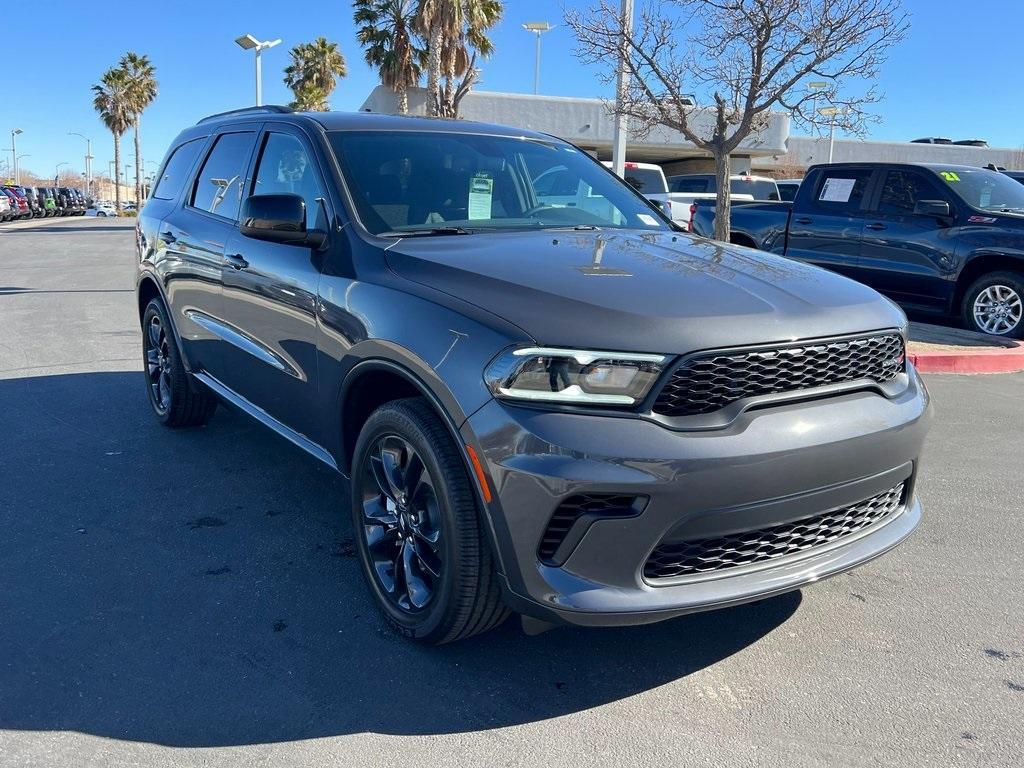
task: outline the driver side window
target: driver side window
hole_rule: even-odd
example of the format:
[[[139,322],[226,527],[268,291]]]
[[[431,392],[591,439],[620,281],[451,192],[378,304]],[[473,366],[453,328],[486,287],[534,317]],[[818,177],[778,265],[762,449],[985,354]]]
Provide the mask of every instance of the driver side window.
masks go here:
[[[301,141],[293,135],[284,133],[268,133],[264,141],[256,171],[252,191],[252,195],[283,194],[297,194],[304,198],[306,209],[307,225],[310,229],[317,228],[317,219],[321,216],[323,209],[317,199],[325,197],[311,159]]]
[[[914,214],[917,203],[923,200],[947,200],[946,196],[940,193],[934,186],[918,174],[907,171],[889,171],[879,200],[878,213],[899,216],[909,216]]]

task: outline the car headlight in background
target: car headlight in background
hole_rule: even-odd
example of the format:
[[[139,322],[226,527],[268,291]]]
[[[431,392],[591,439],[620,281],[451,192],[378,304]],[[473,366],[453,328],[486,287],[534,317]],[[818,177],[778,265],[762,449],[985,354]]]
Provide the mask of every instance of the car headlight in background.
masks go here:
[[[611,405],[632,406],[643,400],[661,373],[668,358],[663,355],[534,347],[511,350],[498,357],[485,371],[485,379],[495,397],[530,401],[591,405]]]

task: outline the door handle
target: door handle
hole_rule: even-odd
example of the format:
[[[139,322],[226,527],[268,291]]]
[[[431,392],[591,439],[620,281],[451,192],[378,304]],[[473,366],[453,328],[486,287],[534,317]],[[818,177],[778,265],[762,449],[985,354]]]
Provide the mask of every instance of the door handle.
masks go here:
[[[808,225],[812,223],[812,219],[807,217],[802,217],[795,220],[795,223],[801,225]]]
[[[224,257],[228,265],[237,270],[241,270],[245,269],[249,266],[249,262],[240,254],[229,254]]]
[[[877,231],[882,231],[886,229],[886,225],[882,223],[871,223],[866,225],[866,229]]]

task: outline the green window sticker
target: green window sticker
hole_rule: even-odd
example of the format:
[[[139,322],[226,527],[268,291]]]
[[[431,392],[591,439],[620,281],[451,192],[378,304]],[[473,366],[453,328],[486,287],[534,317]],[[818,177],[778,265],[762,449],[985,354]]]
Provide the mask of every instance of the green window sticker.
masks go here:
[[[468,219],[472,220],[483,219],[489,219],[493,216],[491,212],[494,180],[483,173],[478,173],[470,179],[468,206]]]
[[[957,173],[949,171],[942,171],[938,174],[947,182],[957,182],[962,181]]]

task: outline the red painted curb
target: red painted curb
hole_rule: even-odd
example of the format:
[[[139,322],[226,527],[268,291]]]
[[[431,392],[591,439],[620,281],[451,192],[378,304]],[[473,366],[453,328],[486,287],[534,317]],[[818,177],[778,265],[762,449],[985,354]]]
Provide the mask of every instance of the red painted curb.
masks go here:
[[[1019,345],[1015,348],[974,350],[968,349],[914,352],[908,351],[907,356],[919,373],[976,374],[988,374],[1024,371],[1024,345]]]

